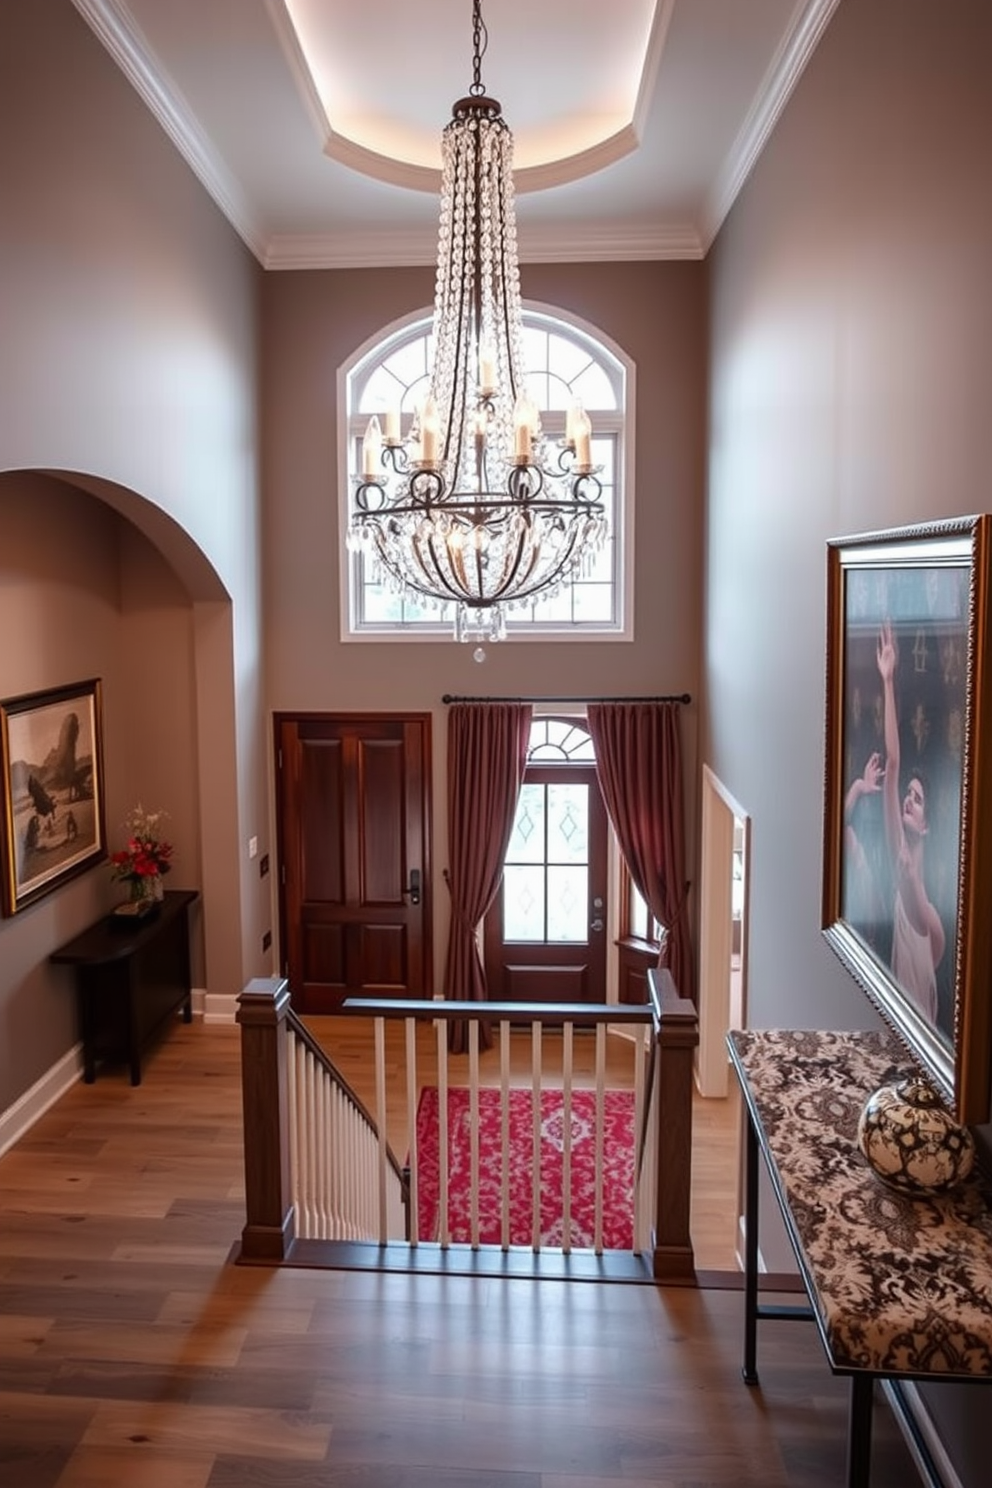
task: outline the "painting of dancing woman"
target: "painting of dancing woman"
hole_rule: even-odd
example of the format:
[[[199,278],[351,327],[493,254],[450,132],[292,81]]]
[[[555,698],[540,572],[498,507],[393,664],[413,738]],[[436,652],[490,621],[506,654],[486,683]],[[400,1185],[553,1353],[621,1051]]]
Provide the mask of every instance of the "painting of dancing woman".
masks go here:
[[[882,779],[883,820],[892,869],[894,896],[891,960],[893,975],[919,1011],[931,1022],[936,1022],[938,1011],[936,972],[946,951],[946,934],[940,917],[928,895],[923,867],[929,828],[927,784],[921,772],[909,773],[903,791],[900,787],[901,751],[895,685],[897,654],[891,624],[886,620],[877,639],[877,662],[883,688],[883,718],[885,761]]]
[[[875,603],[865,605],[847,637],[844,747],[847,784],[842,803],[841,913],[919,1016],[950,1040],[954,1031],[954,975],[958,849],[961,809],[961,724],[964,706],[964,629],[955,612],[959,601],[947,575],[938,587],[918,575],[865,589]]]
[[[958,1114],[974,1120],[987,1118],[992,1078],[992,944],[984,900],[992,874],[992,836],[988,828],[992,770],[992,729],[988,725],[992,683],[992,516],[982,516],[837,540],[828,544],[827,662],[822,929],[832,949]]]

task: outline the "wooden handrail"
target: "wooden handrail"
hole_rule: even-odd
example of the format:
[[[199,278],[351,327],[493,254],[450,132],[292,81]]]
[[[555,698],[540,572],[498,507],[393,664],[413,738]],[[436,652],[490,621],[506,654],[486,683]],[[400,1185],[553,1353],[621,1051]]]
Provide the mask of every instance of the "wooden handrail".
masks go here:
[[[474,1002],[457,1000],[395,999],[361,998],[346,998],[339,1011],[346,1014],[389,1019],[415,1018],[421,1020],[439,1020],[484,1019],[488,1021],[511,1020],[518,1023],[540,1023],[555,1026],[568,1022],[578,1026],[594,1026],[598,1023],[623,1024],[642,1024],[653,1020],[653,1009],[648,1005],[569,1003]]]

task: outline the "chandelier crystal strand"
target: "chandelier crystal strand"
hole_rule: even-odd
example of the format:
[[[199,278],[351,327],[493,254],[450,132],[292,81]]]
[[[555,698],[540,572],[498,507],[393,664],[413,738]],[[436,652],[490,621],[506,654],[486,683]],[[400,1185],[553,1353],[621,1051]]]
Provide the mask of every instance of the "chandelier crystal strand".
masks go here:
[[[473,0],[473,82],[468,96],[458,101],[442,136],[442,177],[434,315],[434,356],[427,395],[404,442],[395,431],[383,441],[377,418],[371,422],[365,438],[349,538],[399,592],[454,604],[456,637],[500,639],[506,634],[505,612],[557,591],[603,542],[606,525],[597,470],[589,462],[589,425],[570,415],[570,429],[551,464],[536,408],[526,393],[513,179],[513,139],[496,100],[487,97],[480,76],[486,38],[479,0]]]

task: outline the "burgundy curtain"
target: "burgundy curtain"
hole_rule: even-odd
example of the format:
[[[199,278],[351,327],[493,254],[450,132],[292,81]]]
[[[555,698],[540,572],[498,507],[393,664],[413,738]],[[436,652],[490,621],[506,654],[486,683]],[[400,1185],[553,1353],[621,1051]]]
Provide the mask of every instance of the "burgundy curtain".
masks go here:
[[[684,823],[679,704],[674,702],[589,704],[586,713],[595,749],[597,774],[605,804],[631,877],[655,917],[668,931],[660,961],[670,970],[680,996],[694,999],[694,971],[686,910],[688,887],[685,876]]]
[[[486,977],[476,934],[498,890],[527,757],[532,709],[527,703],[452,704],[448,720],[448,825],[449,867],[445,874],[451,897],[451,923],[444,986],[444,998],[481,1002],[487,999]],[[466,1048],[466,1025],[453,1022],[449,1044],[458,1053]],[[483,1026],[483,1043],[487,1048],[492,1039]]]

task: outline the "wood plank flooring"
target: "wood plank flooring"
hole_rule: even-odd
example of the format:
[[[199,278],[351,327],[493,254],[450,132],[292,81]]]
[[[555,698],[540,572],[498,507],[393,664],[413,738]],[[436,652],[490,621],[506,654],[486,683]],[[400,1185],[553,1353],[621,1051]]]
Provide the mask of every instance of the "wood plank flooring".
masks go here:
[[[733,1290],[635,1287],[238,1267],[228,1260],[244,1220],[238,1030],[178,1022],[147,1062],[143,1085],[133,1089],[122,1069],[74,1087],[0,1162],[0,1481],[8,1488],[650,1488],[819,1488],[843,1482],[847,1388],[827,1371],[812,1324],[765,1324],[760,1338],[761,1387],[749,1390],[740,1380],[741,1293]],[[878,1404],[873,1488],[906,1488],[917,1479],[886,1405]]]

